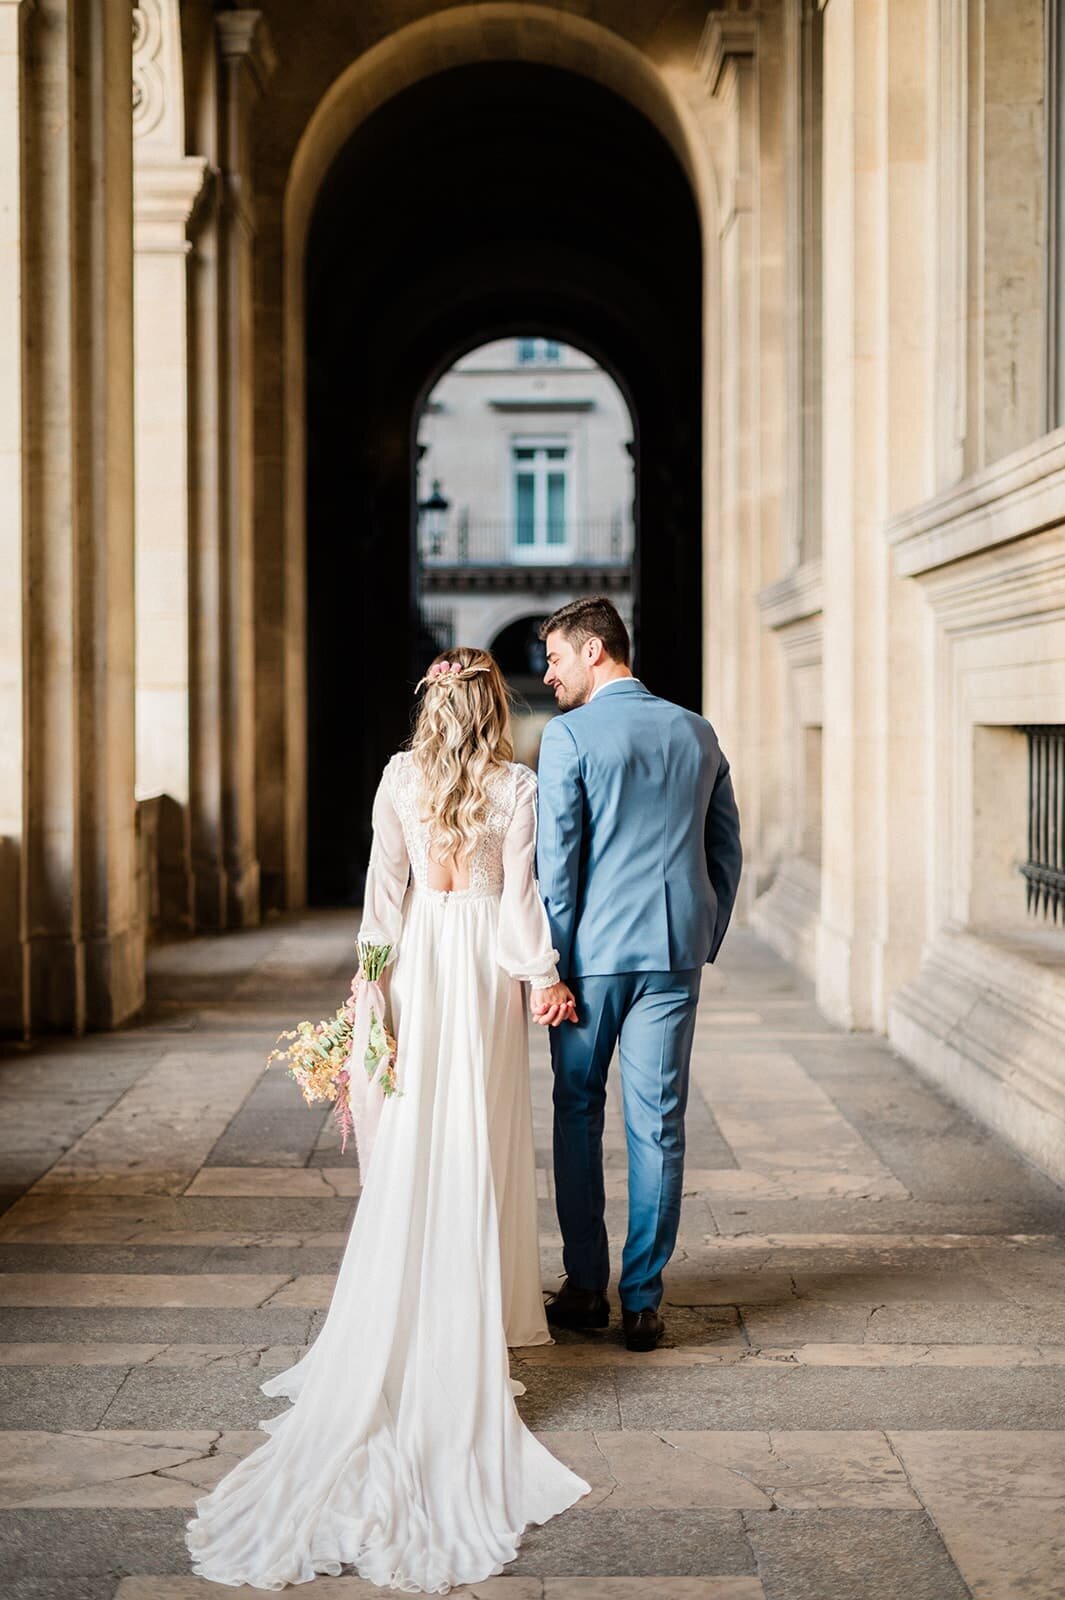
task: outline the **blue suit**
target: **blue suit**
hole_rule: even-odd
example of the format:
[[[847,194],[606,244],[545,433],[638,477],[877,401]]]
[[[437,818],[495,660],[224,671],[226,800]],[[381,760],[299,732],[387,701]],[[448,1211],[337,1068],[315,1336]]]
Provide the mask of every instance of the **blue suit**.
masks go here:
[[[538,875],[563,978],[575,992],[579,1021],[550,1030],[554,1081],[554,1161],[557,1204],[567,1277],[580,1288],[606,1288],[609,1276],[602,1160],[602,1139],[608,1066],[617,1045],[620,1057],[629,1169],[629,1223],[620,1283],[622,1305],[631,1311],[659,1305],[663,1270],[673,1251],[680,1214],[688,1075],[702,966],[716,957],[735,902],[741,866],[739,821],[727,762],[706,719],[653,695],[636,678],[622,678],[604,685],[586,704],[552,720],[544,730],[539,761]]]

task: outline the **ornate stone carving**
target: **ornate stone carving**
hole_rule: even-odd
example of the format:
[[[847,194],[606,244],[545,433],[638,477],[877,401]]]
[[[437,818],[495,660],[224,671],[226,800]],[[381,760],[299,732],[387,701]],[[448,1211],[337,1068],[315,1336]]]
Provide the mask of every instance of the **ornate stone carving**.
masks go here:
[[[166,110],[166,82],[163,59],[164,47],[164,23],[160,0],[142,0],[132,11],[133,42],[133,66],[132,105],[134,138],[143,138],[155,131],[162,121]]]

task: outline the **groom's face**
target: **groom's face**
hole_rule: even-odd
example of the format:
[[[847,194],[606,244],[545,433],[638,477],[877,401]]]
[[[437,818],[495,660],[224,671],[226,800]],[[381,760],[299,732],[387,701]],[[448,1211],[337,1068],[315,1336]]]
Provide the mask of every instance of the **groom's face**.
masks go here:
[[[546,645],[548,668],[543,682],[553,690],[559,710],[565,711],[586,703],[592,688],[591,664],[585,659],[585,652],[574,647],[559,630],[548,634]]]

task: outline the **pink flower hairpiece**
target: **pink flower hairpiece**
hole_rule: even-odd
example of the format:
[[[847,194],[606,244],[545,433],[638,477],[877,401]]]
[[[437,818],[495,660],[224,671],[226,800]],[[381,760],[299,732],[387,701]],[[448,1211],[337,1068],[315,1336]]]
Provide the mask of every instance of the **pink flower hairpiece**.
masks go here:
[[[440,661],[433,664],[416,686],[416,692],[424,685],[432,684],[442,679],[454,682],[459,678],[478,673],[486,673],[491,669],[482,665],[463,667],[460,662]]]

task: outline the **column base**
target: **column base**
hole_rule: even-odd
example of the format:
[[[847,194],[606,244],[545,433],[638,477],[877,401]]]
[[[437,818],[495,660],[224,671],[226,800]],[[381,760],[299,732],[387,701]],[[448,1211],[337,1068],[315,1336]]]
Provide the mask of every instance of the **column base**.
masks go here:
[[[260,869],[258,860],[253,860],[238,867],[231,865],[227,874],[227,887],[226,910],[227,926],[235,928],[258,926],[260,922]]]
[[[192,873],[194,892],[194,924],[196,932],[216,932],[224,930],[227,924],[228,878],[224,868],[215,860],[204,857],[193,860]]]
[[[929,946],[917,978],[890,997],[887,1034],[892,1045],[923,1074],[1057,1182],[1065,1184],[1065,1065],[1061,1042],[1065,1035],[1065,961],[1035,934],[1015,937],[947,928]]]
[[[850,935],[833,927],[821,917],[818,921],[815,933],[816,952],[815,968],[816,1001],[820,1010],[832,1021],[844,1028],[853,1028],[860,1025],[855,1014],[852,987],[852,939]]]
[[[287,881],[285,873],[277,871],[260,871],[260,912],[263,917],[270,912],[280,912],[290,909],[287,898]]]
[[[21,930],[20,844],[15,838],[0,838],[0,904],[3,908],[3,922],[0,926],[0,1036],[22,1038],[27,1033],[29,1019],[28,952]]]
[[[141,1009],[145,1001],[145,935],[142,927],[132,927],[118,933],[85,941],[86,1005],[85,1025],[90,1028],[107,1030],[116,1027]]]
[[[45,936],[32,937],[24,946],[28,975],[28,1014],[25,1020],[25,1031],[29,1034],[60,1032],[79,1034],[86,1028],[86,965],[84,944],[67,936]]]
[[[160,799],[157,846],[158,900],[157,914],[159,928],[174,932],[191,932],[194,926],[195,914],[195,882],[191,861],[190,819],[188,807],[164,794]]]
[[[758,898],[751,910],[750,925],[767,943],[812,981],[817,977],[817,928],[820,909],[820,867],[815,863],[796,857],[783,862],[768,890]]]

